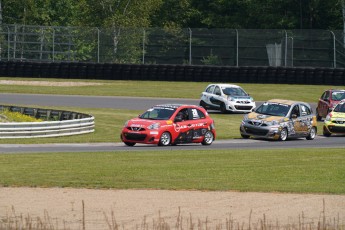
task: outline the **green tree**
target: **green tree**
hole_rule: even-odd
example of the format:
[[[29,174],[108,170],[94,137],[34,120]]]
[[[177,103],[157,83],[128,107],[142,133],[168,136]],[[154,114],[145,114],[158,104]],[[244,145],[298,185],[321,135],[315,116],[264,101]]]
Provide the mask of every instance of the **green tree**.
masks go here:
[[[245,29],[338,29],[342,28],[342,11],[341,0],[247,0],[174,0],[165,0],[157,14],[152,17],[152,24],[159,27],[169,24],[181,27],[200,28],[222,28]]]
[[[23,0],[2,0],[3,23],[6,24],[38,25],[51,26],[66,26],[71,25],[74,20],[75,7],[72,0]]]
[[[154,13],[160,6],[163,0],[82,0],[77,3],[78,12],[82,12],[78,17],[76,21],[80,25],[86,26],[103,27],[142,27],[146,27],[150,26],[150,15]]]
[[[151,26],[150,17],[160,6],[162,2],[161,0],[81,0],[78,4],[78,12],[82,12],[76,22],[81,26],[89,26],[101,28],[101,42],[108,43],[112,48],[112,52],[106,51],[102,52],[102,55],[110,57],[113,62],[122,63],[122,62],[133,63],[139,62],[142,55],[143,28]]]
[[[338,0],[279,0],[252,0],[250,4],[248,4],[248,12],[252,13],[248,15],[247,28],[274,29],[320,29],[341,28],[341,22],[342,18],[341,11],[341,6]]]
[[[196,8],[192,6],[191,0],[164,0],[159,9],[153,14],[152,14],[150,19],[152,27],[174,27],[185,28],[195,23],[191,23],[195,20],[198,21],[200,20],[200,12]]]

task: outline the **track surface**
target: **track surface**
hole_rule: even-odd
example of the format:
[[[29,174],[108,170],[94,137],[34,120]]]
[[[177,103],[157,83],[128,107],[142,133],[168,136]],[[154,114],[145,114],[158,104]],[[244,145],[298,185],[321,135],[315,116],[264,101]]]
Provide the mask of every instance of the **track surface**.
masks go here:
[[[344,136],[340,136],[328,138],[319,135],[313,141],[308,141],[304,139],[290,140],[283,142],[250,139],[248,140],[241,139],[225,140],[217,140],[210,146],[203,146],[199,144],[180,145],[171,147],[158,147],[150,145],[137,145],[133,147],[128,147],[121,143],[96,143],[74,144],[31,144],[27,145],[9,144],[0,144],[0,153],[10,153],[51,152],[76,152],[80,151],[84,152],[89,151],[146,151],[165,150],[169,151],[174,150],[191,150],[198,149],[202,150],[211,149],[263,149],[308,148],[345,148],[345,142]],[[32,105],[45,106],[61,106],[74,107],[97,108],[113,108],[122,109],[145,110],[153,105],[159,104],[170,103],[198,104],[198,100],[194,99],[174,99],[140,98],[118,97],[82,96],[43,95],[23,94],[0,94],[0,104]],[[315,110],[315,103],[311,105]]]

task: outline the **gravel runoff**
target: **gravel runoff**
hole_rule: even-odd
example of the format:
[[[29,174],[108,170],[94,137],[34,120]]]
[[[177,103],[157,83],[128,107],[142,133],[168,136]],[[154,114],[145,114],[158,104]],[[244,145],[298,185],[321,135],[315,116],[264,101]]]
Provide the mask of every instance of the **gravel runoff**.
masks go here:
[[[260,226],[260,221],[266,220],[266,224],[282,226],[303,223],[310,223],[317,227],[317,222],[326,218],[327,223],[337,223],[345,226],[345,195],[307,194],[273,193],[241,192],[223,192],[148,190],[79,189],[67,188],[52,188],[0,187],[0,221],[6,217],[24,216],[47,218],[58,226],[63,228],[63,220],[70,229],[83,229],[85,224],[85,229],[110,229],[107,223],[111,223],[112,217],[122,229],[141,229],[143,222],[147,223],[149,229],[160,220],[167,224],[174,230],[179,215],[185,230],[192,222],[196,230],[199,223],[207,224],[210,230],[220,226],[225,228],[227,220],[237,226],[247,227],[250,222],[252,226]],[[83,222],[83,215],[86,220]]]

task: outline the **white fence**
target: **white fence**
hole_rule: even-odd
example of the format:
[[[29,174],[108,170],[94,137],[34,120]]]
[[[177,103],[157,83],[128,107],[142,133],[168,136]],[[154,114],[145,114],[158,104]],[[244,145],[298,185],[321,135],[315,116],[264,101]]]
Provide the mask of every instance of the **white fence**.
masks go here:
[[[95,124],[93,116],[84,114],[78,114],[77,118],[69,119],[58,121],[31,122],[18,122],[0,123],[0,139],[11,138],[27,138],[48,137],[65,136],[72,135],[89,133],[94,132]],[[46,110],[48,114],[57,111],[51,110]],[[17,110],[23,107],[15,107]],[[69,113],[76,113],[72,112],[63,111]]]

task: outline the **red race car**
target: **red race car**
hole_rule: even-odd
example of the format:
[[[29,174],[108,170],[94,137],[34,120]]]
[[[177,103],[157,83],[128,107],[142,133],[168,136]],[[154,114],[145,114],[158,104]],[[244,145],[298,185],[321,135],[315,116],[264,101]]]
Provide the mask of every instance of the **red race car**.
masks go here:
[[[335,89],[328,89],[330,90],[326,90],[321,96],[318,102],[318,104],[316,110],[316,116],[319,121],[323,118],[325,118],[328,114],[341,100],[345,99],[345,90]]]
[[[149,109],[138,117],[127,121],[121,133],[121,140],[128,146],[133,146],[137,143],[150,144],[156,144],[161,146],[165,146],[186,143],[200,143],[204,145],[211,145],[216,136],[215,125],[213,120],[203,108],[195,105],[167,104],[162,105],[157,105]]]

